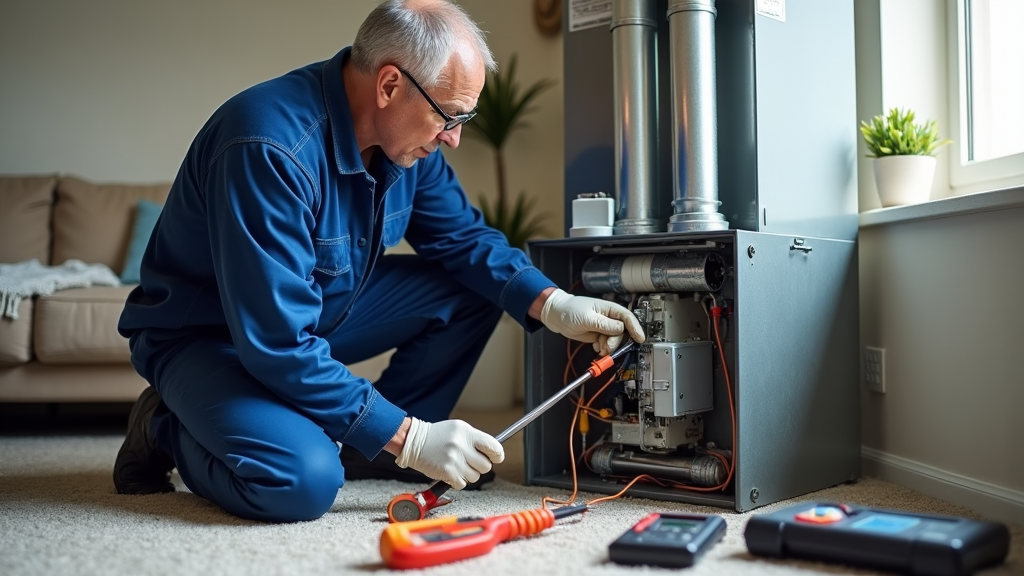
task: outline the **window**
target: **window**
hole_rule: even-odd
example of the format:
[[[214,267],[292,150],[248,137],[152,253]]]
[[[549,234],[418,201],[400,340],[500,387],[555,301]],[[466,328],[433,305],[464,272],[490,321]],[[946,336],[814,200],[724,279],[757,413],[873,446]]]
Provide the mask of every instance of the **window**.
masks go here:
[[[1024,3],[1019,0],[950,0],[956,7],[951,11],[950,20],[957,30],[951,37],[957,39],[956,56],[949,59],[956,68],[950,76],[955,81],[951,87],[954,152],[951,156],[951,184],[955,187],[1019,177],[1024,181],[1024,67]]]

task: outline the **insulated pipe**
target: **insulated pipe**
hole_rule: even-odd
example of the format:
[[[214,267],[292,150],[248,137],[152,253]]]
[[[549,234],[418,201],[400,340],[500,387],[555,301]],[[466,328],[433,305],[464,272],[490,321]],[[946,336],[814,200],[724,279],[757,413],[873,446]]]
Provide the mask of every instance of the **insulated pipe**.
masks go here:
[[[634,476],[645,474],[665,479],[673,480],[701,487],[710,487],[719,486],[724,483],[728,472],[726,468],[718,458],[707,455],[685,456],[664,456],[618,450],[612,446],[596,448],[590,457],[590,464],[594,471],[603,475]]]
[[[589,258],[584,264],[581,277],[585,288],[590,292],[599,294],[612,293],[629,294],[659,292],[715,292],[721,289],[726,277],[726,266],[721,254],[711,253],[656,254]]]
[[[611,28],[613,48],[613,80],[615,88],[615,194],[618,206],[613,232],[617,235],[663,232],[665,228],[657,202],[658,180],[658,140],[656,54],[656,3],[652,0],[613,0]]]
[[[714,0],[669,0],[667,13],[669,21],[672,112],[673,136],[672,140],[674,213],[669,219],[668,231],[673,232],[728,230],[728,223],[718,209],[718,163],[715,34],[716,9]]]

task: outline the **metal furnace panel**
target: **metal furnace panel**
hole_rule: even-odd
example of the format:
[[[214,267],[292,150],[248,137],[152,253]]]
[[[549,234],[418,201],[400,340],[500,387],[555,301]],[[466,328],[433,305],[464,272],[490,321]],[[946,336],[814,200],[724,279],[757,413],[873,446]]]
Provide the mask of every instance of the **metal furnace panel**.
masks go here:
[[[738,509],[748,509],[845,482],[860,477],[859,339],[857,250],[854,242],[838,240],[737,232],[737,304],[735,309],[738,357],[736,372],[740,466],[737,477]]]

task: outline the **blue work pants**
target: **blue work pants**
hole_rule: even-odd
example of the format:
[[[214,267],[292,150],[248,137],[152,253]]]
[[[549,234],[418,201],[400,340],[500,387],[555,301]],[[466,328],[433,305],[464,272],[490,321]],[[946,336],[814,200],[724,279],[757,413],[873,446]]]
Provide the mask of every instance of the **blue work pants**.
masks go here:
[[[183,340],[165,353],[151,382],[165,403],[152,418],[156,445],[172,456],[183,481],[194,493],[243,518],[275,522],[317,519],[331,507],[345,479],[336,443],[304,414],[302,405],[289,403],[276,395],[241,365],[235,345],[225,336],[201,335]],[[334,358],[349,365],[394,348],[398,349],[375,386],[383,396],[412,416],[429,421],[447,420],[501,314],[501,309],[449,277],[440,266],[411,255],[388,255],[381,258],[343,323],[327,336]]]

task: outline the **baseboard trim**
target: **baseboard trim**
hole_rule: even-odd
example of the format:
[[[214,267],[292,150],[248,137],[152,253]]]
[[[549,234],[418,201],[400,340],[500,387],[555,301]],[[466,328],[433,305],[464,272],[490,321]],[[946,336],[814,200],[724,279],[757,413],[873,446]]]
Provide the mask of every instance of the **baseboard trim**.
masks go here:
[[[887,481],[972,509],[990,518],[1024,525],[1024,493],[954,473],[862,445],[863,474]]]

